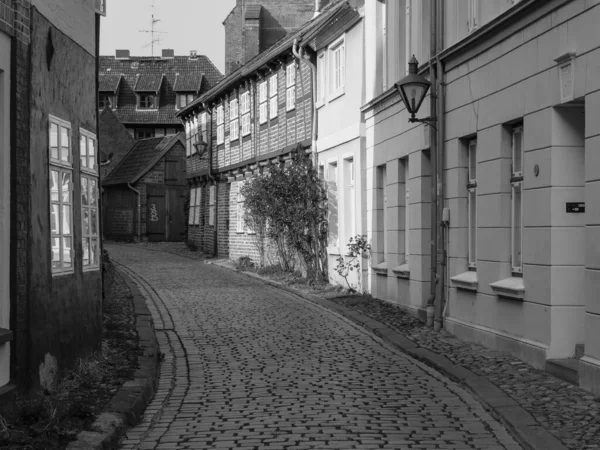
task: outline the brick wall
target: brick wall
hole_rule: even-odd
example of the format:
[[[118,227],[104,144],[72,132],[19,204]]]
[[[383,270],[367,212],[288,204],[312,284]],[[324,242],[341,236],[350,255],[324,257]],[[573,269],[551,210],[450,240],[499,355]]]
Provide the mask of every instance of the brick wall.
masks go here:
[[[12,194],[11,207],[11,225],[11,249],[13,270],[11,274],[11,298],[14,300],[11,305],[11,328],[14,332],[13,350],[11,354],[11,378],[26,384],[29,379],[28,341],[29,329],[29,309],[28,296],[31,256],[28,250],[30,222],[30,161],[29,157],[30,139],[30,106],[29,102],[30,92],[29,78],[31,72],[29,54],[29,41],[21,38],[29,35],[29,29],[17,36],[13,46],[14,70],[11,81],[12,87],[11,103],[15,118],[12,136],[13,148],[11,159],[11,190]]]

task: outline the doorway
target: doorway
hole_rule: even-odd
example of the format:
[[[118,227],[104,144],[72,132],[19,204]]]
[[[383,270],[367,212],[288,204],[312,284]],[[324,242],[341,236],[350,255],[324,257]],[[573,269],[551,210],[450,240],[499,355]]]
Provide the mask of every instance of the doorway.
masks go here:
[[[147,231],[148,240],[156,242],[162,241],[173,242],[180,242],[184,240],[185,234],[185,229],[184,210],[186,198],[186,187],[170,186],[155,184],[147,184],[147,209],[146,213]]]

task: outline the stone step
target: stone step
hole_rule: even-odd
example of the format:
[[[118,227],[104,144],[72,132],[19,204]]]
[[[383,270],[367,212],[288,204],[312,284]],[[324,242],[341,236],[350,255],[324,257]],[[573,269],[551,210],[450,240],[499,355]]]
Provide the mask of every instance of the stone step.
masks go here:
[[[546,371],[561,379],[573,384],[578,385],[579,383],[579,378],[578,374],[579,368],[579,359],[570,358],[568,359],[562,359],[546,360]]]
[[[584,356],[585,350],[584,344],[577,344],[575,347],[575,357],[576,359],[580,359]]]

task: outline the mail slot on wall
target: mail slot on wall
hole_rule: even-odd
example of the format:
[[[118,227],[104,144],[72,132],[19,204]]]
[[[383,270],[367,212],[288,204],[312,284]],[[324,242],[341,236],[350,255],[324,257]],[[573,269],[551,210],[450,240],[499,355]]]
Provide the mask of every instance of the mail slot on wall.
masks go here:
[[[585,203],[583,202],[567,202],[566,205],[566,212],[569,213],[585,213]]]

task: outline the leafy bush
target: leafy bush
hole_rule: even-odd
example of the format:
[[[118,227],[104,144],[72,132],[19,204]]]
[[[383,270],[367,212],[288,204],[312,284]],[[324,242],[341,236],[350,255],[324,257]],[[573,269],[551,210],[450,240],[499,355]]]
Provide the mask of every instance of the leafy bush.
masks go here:
[[[347,260],[342,254],[337,260],[338,264],[335,269],[338,274],[343,277],[350,291],[355,293],[359,288],[359,284],[355,288],[351,286],[348,280],[349,273],[354,271],[358,272],[360,269],[360,257],[368,257],[371,246],[368,244],[366,235],[358,235],[349,239]],[[359,273],[358,278],[358,283],[360,284],[361,277]]]
[[[298,261],[303,265],[309,279],[315,281],[327,278],[327,258],[326,249],[327,241],[326,202],[327,198],[325,186],[302,147],[298,147],[292,154],[290,163],[272,166],[268,174],[256,177],[244,184],[241,192],[245,199],[246,216],[245,220],[255,232],[257,241],[263,243],[263,251],[259,250],[262,266],[264,262],[264,243],[267,238],[274,246],[278,261],[284,271],[293,272]]]
[[[239,258],[238,259],[235,263],[236,270],[241,271],[254,271],[254,264],[250,258],[251,257],[245,256],[243,256]]]

